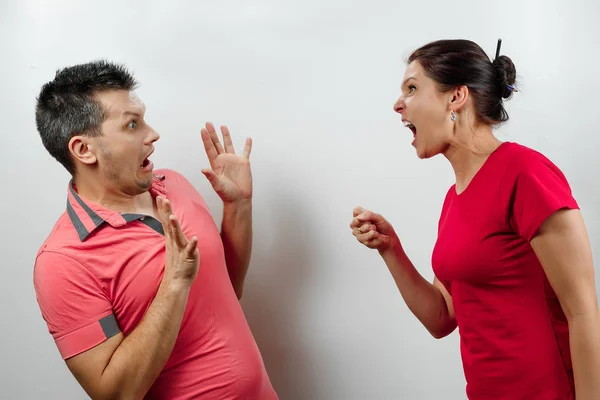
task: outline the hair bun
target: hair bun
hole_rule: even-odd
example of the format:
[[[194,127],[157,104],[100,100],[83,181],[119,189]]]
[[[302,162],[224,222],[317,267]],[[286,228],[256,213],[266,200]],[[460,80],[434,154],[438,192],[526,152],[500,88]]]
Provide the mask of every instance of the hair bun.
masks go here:
[[[510,58],[506,56],[502,55],[497,58],[493,61],[493,65],[497,73],[497,80],[501,97],[505,99],[509,98],[512,95],[513,91],[509,86],[514,86],[516,79],[516,70],[515,66]]]

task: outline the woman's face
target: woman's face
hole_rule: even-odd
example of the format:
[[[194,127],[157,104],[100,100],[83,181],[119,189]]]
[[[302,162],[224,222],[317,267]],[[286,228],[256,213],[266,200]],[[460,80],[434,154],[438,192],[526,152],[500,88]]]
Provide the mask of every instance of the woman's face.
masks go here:
[[[400,97],[394,105],[394,110],[402,115],[402,123],[411,129],[414,139],[412,144],[415,148],[419,158],[429,158],[446,151],[451,142],[454,124],[451,118],[453,90],[445,93],[439,90],[436,82],[427,76],[418,61],[413,61],[408,66],[404,74]]]

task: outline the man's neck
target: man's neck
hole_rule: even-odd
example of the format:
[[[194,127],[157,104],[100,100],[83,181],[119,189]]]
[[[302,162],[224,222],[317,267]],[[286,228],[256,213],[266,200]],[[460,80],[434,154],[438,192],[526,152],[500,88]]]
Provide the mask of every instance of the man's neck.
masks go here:
[[[139,213],[148,209],[152,205],[150,193],[146,192],[141,194],[133,195],[124,192],[120,190],[104,180],[93,177],[89,177],[78,176],[74,180],[77,193],[82,197],[94,203],[111,210],[121,213]]]

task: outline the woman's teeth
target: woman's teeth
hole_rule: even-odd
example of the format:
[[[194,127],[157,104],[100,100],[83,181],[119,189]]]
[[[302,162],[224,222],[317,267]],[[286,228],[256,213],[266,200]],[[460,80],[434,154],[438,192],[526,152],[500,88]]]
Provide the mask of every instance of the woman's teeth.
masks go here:
[[[404,126],[410,129],[412,129],[411,130],[416,137],[416,129],[414,125],[408,121],[404,121]]]

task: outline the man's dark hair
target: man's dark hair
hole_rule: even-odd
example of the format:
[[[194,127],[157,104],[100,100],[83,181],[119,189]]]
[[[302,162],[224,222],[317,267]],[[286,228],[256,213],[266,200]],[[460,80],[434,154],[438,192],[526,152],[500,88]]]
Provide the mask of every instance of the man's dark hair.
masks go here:
[[[124,66],[103,60],[91,62],[72,66],[58,70],[54,79],[43,86],[37,99],[36,110],[36,125],[44,146],[53,157],[59,162],[73,175],[75,174],[75,165],[68,149],[68,141],[76,135],[102,136],[100,126],[105,117],[105,113],[95,96],[98,92],[108,90],[134,90],[137,85],[135,78]]]
[[[422,66],[426,74],[437,83],[441,91],[448,91],[462,85],[469,87],[474,99],[474,107],[479,121],[488,124],[493,125],[507,121],[509,117],[503,105],[503,99],[509,99],[514,91],[510,88],[516,83],[516,71],[515,66],[510,58],[503,55],[491,61],[482,48],[471,40],[458,40],[440,40],[429,43],[414,51],[409,58],[408,62],[418,61]]]

